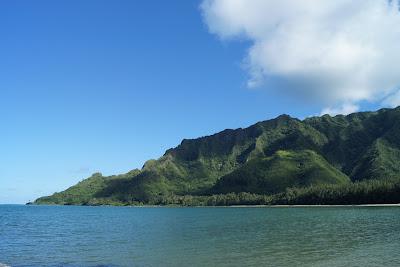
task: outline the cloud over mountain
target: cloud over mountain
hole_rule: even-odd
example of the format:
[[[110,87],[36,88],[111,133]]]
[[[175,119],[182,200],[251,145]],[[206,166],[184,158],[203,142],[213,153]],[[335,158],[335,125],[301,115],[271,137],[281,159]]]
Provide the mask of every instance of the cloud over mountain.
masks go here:
[[[293,97],[300,95],[322,104],[326,107],[323,112],[334,113],[346,113],[356,111],[361,101],[379,102],[385,105],[394,105],[399,102],[397,93],[400,83],[400,53],[398,52],[400,44],[400,20],[399,5],[397,1],[377,0],[323,0],[319,1],[309,0],[250,0],[204,0],[201,6],[205,22],[208,26],[211,33],[218,35],[221,39],[228,40],[239,38],[250,40],[252,43],[244,60],[249,76],[248,87],[271,87],[278,82],[283,93]]]

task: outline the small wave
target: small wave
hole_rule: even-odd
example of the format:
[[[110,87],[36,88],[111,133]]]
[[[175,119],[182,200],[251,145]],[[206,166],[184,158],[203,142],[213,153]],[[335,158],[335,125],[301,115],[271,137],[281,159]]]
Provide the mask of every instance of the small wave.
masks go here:
[[[8,265],[0,262],[0,267],[12,267]]]

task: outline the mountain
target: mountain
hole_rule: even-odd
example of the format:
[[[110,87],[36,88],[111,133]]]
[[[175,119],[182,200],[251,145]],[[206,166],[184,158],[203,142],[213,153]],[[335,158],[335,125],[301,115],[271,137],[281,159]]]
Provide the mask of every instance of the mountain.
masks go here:
[[[250,192],[260,194],[272,194],[282,192],[291,187],[305,187],[313,185],[330,184],[345,184],[350,182],[350,178],[331,165],[321,156],[311,150],[289,151],[280,150],[269,157],[253,159],[247,162],[236,170],[220,178],[213,188],[216,193],[245,192]]]
[[[264,201],[269,196],[281,196],[291,190],[319,189],[344,190],[348,188],[370,188],[371,183],[387,186],[389,179],[391,184],[400,180],[400,107],[393,109],[382,109],[375,112],[362,112],[346,115],[313,117],[302,120],[283,115],[271,120],[259,122],[245,129],[226,130],[213,135],[190,140],[185,139],[177,147],[167,150],[160,159],[147,161],[141,170],[134,170],[126,174],[106,177],[98,173],[62,192],[37,199],[35,204],[69,204],[86,205],[109,204],[117,205],[154,204],[167,204],[190,200],[207,202],[211,196],[232,194],[248,198],[255,195],[264,197]]]

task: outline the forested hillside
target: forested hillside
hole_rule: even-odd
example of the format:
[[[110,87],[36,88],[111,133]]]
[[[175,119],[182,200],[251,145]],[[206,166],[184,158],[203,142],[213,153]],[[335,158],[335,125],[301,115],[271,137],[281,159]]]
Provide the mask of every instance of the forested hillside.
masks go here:
[[[274,119],[257,123],[245,129],[228,130],[209,136],[189,140],[185,139],[176,148],[168,149],[160,159],[147,161],[141,170],[134,170],[126,174],[107,177],[97,174],[62,192],[37,199],[35,204],[118,205],[163,204],[197,205],[268,204],[347,204],[399,202],[400,160],[400,108],[384,109],[374,112],[363,112],[351,114],[347,116],[340,115],[333,117],[327,115],[300,120],[286,115],[282,115]],[[236,200],[228,202],[221,200],[231,198]]]

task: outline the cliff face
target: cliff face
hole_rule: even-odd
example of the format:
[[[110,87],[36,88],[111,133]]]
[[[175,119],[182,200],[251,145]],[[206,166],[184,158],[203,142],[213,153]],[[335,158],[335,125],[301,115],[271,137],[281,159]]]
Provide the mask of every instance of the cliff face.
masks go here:
[[[283,115],[271,120],[260,122],[244,129],[228,130],[209,136],[183,141],[178,147],[167,150],[160,159],[147,161],[141,170],[134,170],[126,174],[107,177],[97,174],[62,192],[36,200],[36,204],[73,204],[134,203],[138,202],[151,203],[154,198],[175,195],[203,195],[236,192],[245,192],[263,194],[274,194],[282,192],[288,188],[327,185],[344,184],[362,180],[391,178],[396,179],[400,177],[400,108],[384,109],[374,112],[364,112],[332,117],[327,115],[300,120]]]

